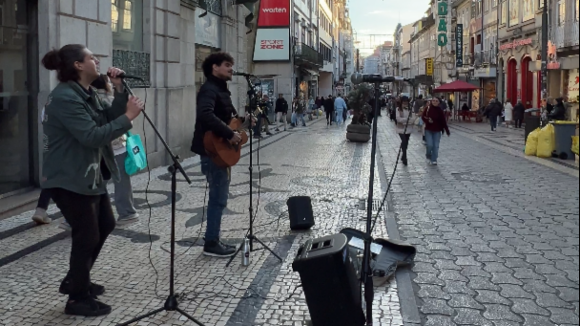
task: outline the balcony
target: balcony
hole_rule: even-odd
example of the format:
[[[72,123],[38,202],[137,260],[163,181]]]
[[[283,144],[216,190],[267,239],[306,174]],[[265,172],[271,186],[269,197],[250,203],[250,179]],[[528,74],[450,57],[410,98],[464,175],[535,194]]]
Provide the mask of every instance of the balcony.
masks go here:
[[[552,39],[558,50],[559,49],[563,49],[565,48],[579,46],[579,38],[580,34],[579,29],[579,22],[575,21],[566,22],[560,26],[554,26],[552,29]]]
[[[295,45],[294,51],[295,61],[296,65],[301,66],[312,68],[320,68],[324,66],[324,62],[323,55],[319,53],[311,47],[303,43],[299,43]]]

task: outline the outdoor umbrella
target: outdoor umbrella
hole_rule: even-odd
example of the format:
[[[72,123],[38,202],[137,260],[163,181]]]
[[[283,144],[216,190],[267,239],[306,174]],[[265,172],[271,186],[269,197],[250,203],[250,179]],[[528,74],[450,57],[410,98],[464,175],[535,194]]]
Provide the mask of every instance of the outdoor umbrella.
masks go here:
[[[466,82],[459,80],[454,82],[443,85],[432,92],[437,93],[445,93],[466,92],[472,92],[478,90],[479,88]]]

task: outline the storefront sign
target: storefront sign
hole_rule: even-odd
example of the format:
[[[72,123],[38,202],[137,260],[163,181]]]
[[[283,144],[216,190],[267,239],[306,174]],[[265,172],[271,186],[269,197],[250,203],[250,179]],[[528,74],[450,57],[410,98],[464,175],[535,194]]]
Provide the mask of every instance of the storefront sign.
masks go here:
[[[447,20],[449,13],[449,5],[448,0],[439,0],[438,5],[438,15],[439,19],[438,30],[438,46],[443,47],[447,46],[448,42],[448,35]]]
[[[290,27],[290,17],[291,9],[290,0],[261,0],[259,13],[258,16],[258,27]]]
[[[463,45],[464,47],[463,40],[464,42],[463,36],[464,32],[463,28],[463,24],[457,24],[456,29],[456,68],[460,68],[464,66],[463,57]]]
[[[426,75],[429,76],[433,76],[434,74],[434,62],[433,58],[427,58],[426,61]]]
[[[206,16],[202,17],[196,17],[195,22],[195,44],[216,48],[221,48],[220,29],[220,25],[219,16],[215,14],[208,12]]]
[[[254,52],[254,61],[290,61],[290,32],[289,28],[279,28],[277,29],[258,29],[256,38],[256,42]]]
[[[475,69],[474,73],[474,77],[477,78],[495,78],[497,73],[497,69],[494,67],[489,67],[485,68],[481,68]]]
[[[558,61],[557,48],[555,44],[551,41],[549,41],[548,46],[548,61],[547,68],[553,70],[558,70],[562,67],[561,66],[560,62]]]
[[[516,40],[510,43],[507,43],[503,45],[501,45],[499,49],[502,51],[511,49],[515,49],[520,47],[533,44],[533,39],[531,38],[527,38],[529,39],[517,40]]]
[[[570,102],[574,102],[578,101],[579,93],[580,80],[579,71],[578,69],[574,69],[576,70],[571,70],[569,73],[568,94],[568,99]]]

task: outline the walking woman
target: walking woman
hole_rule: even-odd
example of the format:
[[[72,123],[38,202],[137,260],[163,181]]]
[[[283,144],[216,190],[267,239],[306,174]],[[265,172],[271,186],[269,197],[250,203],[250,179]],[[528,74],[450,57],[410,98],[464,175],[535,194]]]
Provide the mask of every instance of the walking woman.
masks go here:
[[[402,141],[402,161],[403,165],[408,166],[408,158],[407,153],[411,135],[413,131],[414,122],[413,118],[413,114],[410,109],[410,105],[409,100],[406,96],[403,96],[398,106],[396,119],[397,123],[397,131]]]
[[[425,124],[425,135],[427,146],[427,150],[426,157],[430,165],[438,165],[439,150],[441,138],[444,131],[450,136],[450,132],[444,111],[440,108],[440,100],[435,97],[431,101],[430,105],[424,112],[422,117]]]
[[[115,220],[106,187],[107,180],[120,181],[119,170],[116,164],[111,142],[123,135],[132,128],[132,121],[140,115],[144,105],[138,98],[130,98],[123,88],[121,79],[116,77],[124,72],[116,68],[109,68],[108,73],[115,88],[115,98],[111,106],[99,100],[95,90],[90,86],[100,75],[98,69],[99,62],[85,46],[73,44],[47,53],[41,61],[47,70],[57,70],[60,83],[51,93],[48,98],[43,121],[45,147],[43,168],[42,187],[50,190],[51,197],[72,229],[72,246],[69,271],[60,287],[60,292],[69,295],[65,310],[68,315],[93,316],[105,315],[111,312],[111,307],[94,299],[105,292],[104,287],[91,282],[90,272],[108,236],[115,229]]]

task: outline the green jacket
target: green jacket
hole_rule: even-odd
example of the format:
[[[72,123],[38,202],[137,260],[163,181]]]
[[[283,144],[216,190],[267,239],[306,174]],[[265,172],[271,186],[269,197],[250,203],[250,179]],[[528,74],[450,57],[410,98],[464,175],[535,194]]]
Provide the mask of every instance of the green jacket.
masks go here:
[[[60,188],[83,195],[101,195],[106,193],[106,180],[112,179],[119,182],[120,176],[111,145],[112,141],[123,135],[132,128],[131,122],[125,115],[129,95],[125,93],[116,93],[115,98],[110,106],[98,99],[98,94],[94,89],[89,93],[76,82],[59,83],[49,96],[42,119],[44,134],[44,156],[42,184],[43,189]]]

